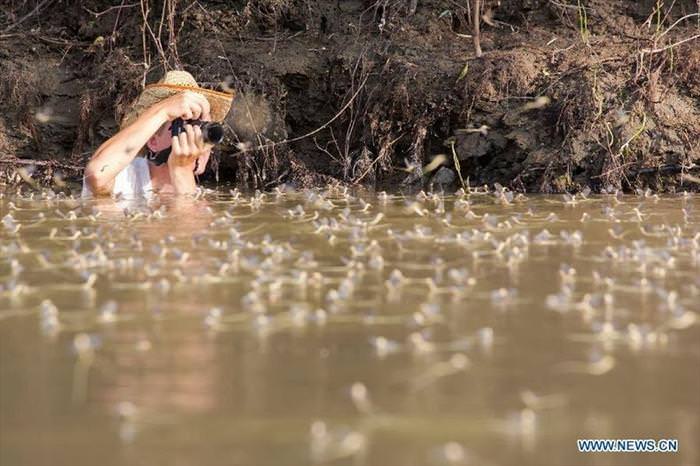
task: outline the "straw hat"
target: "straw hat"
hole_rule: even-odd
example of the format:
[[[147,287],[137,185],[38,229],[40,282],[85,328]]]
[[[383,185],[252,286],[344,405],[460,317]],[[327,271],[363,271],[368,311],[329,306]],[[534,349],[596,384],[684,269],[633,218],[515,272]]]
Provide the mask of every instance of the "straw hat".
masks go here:
[[[147,85],[141,94],[132,105],[130,109],[125,115],[121,123],[121,128],[125,128],[135,121],[143,111],[155,104],[173,95],[186,91],[191,91],[196,92],[204,96],[210,104],[211,116],[212,121],[222,122],[229,111],[234,94],[219,92],[199,87],[195,79],[190,73],[183,71],[168,71],[161,80],[153,84]]]

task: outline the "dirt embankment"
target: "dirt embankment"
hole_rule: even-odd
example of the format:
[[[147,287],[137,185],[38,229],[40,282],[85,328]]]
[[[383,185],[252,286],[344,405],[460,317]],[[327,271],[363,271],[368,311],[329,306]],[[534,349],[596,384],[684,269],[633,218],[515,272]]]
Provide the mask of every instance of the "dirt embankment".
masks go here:
[[[38,0],[7,8],[0,17],[0,100],[0,168],[5,184],[18,181],[17,166],[51,180],[56,173],[75,179],[94,149],[117,129],[117,121],[144,83],[154,81],[167,69],[182,67],[213,87],[234,88],[251,96],[264,96],[273,111],[260,117],[263,133],[253,138],[262,148],[233,137],[221,149],[208,178],[264,189],[286,182],[304,186],[338,182],[382,189],[444,187],[497,182],[514,189],[541,192],[646,187],[666,191],[697,189],[695,164],[700,164],[700,8],[698,0],[502,0],[481,1],[481,57],[476,57],[471,35],[475,0],[282,0],[113,2],[105,0]]]

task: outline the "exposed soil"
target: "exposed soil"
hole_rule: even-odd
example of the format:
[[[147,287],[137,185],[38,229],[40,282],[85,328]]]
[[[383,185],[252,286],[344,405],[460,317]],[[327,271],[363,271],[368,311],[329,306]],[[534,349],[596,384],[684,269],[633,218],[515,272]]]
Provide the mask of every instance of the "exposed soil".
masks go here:
[[[475,57],[470,12],[475,0],[281,0],[112,2],[105,0],[32,0],[1,8],[0,17],[0,167],[2,183],[14,184],[31,175],[38,180],[79,179],[81,168],[98,145],[117,130],[117,121],[145,83],[157,80],[165,69],[184,68],[212,87],[235,88],[243,97],[236,104],[252,111],[259,133],[240,131],[219,149],[216,163],[204,178],[230,182],[242,187],[267,189],[283,182],[303,186],[342,183],[381,189],[459,188],[462,184],[498,183],[516,190],[538,192],[650,188],[660,191],[696,190],[700,154],[700,38],[700,0],[523,0],[483,1],[481,32],[482,57]],[[443,166],[426,172],[425,166],[442,153]]]

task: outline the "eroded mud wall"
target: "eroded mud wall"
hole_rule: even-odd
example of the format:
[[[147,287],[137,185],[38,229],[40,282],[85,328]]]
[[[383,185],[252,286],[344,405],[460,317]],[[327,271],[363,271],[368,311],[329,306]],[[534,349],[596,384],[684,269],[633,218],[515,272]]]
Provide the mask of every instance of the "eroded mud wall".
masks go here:
[[[212,87],[232,88],[251,96],[263,96],[271,109],[261,135],[248,142],[233,137],[223,146],[206,178],[266,189],[282,182],[305,185],[339,182],[386,189],[401,187],[421,188],[497,182],[521,190],[549,192],[564,190],[651,187],[664,190],[693,189],[684,176],[700,157],[700,39],[698,1],[503,0],[481,2],[481,58],[475,58],[472,30],[474,1],[421,0],[335,1],[312,0],[174,1],[127,2],[51,0],[10,4],[0,18],[0,95],[4,109],[0,117],[0,158],[5,181],[16,182],[15,167],[27,167],[49,179],[56,170],[74,179],[95,148],[117,130],[120,117],[145,82],[155,81],[165,69],[184,68]],[[428,172],[422,169],[438,156],[444,164]]]

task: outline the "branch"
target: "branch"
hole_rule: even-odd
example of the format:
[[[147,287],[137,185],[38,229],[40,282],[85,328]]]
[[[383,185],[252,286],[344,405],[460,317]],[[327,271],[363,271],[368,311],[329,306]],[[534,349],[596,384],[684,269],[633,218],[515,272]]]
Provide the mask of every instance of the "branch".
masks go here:
[[[683,44],[684,43],[700,38],[700,34],[687,38],[673,44],[669,45],[665,47],[654,49],[643,49],[641,53],[646,53],[653,54],[663,52],[667,50]]]
[[[134,4],[112,6],[101,12],[96,12],[91,10],[86,7],[83,6],[83,9],[94,16],[96,18],[97,18],[111,11],[115,10],[119,10],[132,7],[139,6],[139,3],[132,3]]]
[[[363,80],[358,88],[347,103],[337,112],[335,116],[319,127],[312,131],[300,136],[290,139],[285,140],[277,143],[269,144],[262,146],[253,147],[248,150],[258,149],[262,147],[268,147],[292,142],[296,142],[300,140],[304,139],[317,133],[328,127],[332,123],[346,111],[347,109],[353,102],[357,96],[364,87],[368,79],[369,75],[367,75]]]
[[[685,20],[692,17],[700,16],[700,13],[692,13],[694,14],[689,14],[679,19],[675,22],[666,30],[657,37],[657,39],[661,38],[662,37],[671,31],[676,25]]]
[[[16,27],[30,17],[34,15],[47,3],[51,1],[52,0],[45,0],[40,3],[29,13],[23,17],[13,24],[7,27],[2,33],[6,33],[10,31]]]
[[[480,10],[480,6],[481,0],[475,0],[474,4],[473,15],[473,38],[475,50],[477,58],[481,57],[483,54],[481,49],[480,38],[480,23],[481,19]]]

